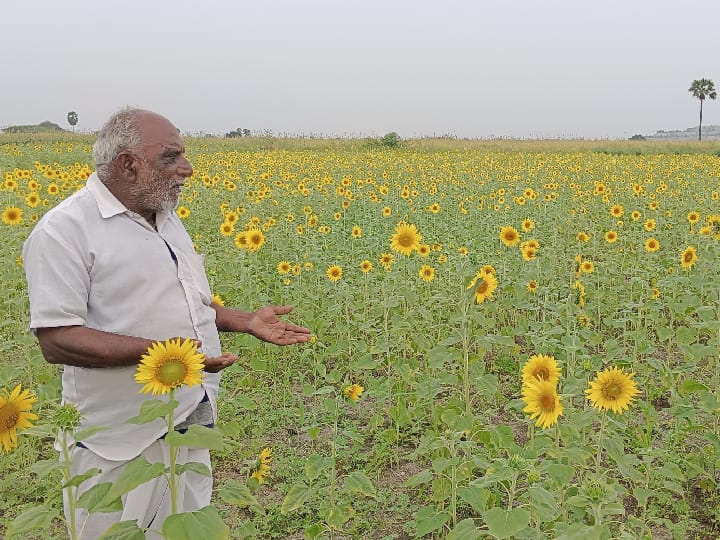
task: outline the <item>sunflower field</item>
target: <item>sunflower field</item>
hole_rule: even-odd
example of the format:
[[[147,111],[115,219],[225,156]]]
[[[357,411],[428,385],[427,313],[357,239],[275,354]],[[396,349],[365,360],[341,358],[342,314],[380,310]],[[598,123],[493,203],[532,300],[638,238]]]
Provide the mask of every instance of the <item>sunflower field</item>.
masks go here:
[[[618,147],[610,152],[571,142],[549,145],[447,143],[434,147],[409,143],[395,151],[365,147],[362,141],[315,144],[192,138],[185,141],[194,173],[185,186],[177,211],[205,262],[216,302],[253,310],[269,303],[295,306],[286,318],[313,330],[310,343],[281,348],[241,335],[223,335],[223,348],[239,354],[242,360],[223,372],[218,428],[223,440],[212,454],[215,483],[213,502],[230,538],[501,539],[718,538],[720,529],[720,151],[705,142],[672,152],[642,142],[642,153]],[[49,433],[73,428],[72,412],[59,404],[60,368],[46,363],[28,326],[28,302],[20,250],[24,240],[41,215],[84,185],[93,169],[90,136],[70,135],[0,139],[0,228],[5,249],[0,268],[0,493],[0,536],[15,538],[66,538],[62,514],[62,475]]]

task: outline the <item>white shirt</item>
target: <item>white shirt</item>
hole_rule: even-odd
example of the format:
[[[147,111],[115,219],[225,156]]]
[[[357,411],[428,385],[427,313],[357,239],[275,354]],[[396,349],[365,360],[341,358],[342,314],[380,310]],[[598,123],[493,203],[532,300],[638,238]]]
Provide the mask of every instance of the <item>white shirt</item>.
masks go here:
[[[196,338],[202,341],[202,351],[209,357],[220,356],[221,350],[210,289],[204,269],[204,257],[195,253],[192,241],[175,212],[165,212],[157,214],[157,231],[139,215],[126,209],[94,173],[83,188],[52,209],[39,221],[24,244],[23,257],[30,298],[30,329],[67,326],[82,326],[116,334],[163,340],[174,337]],[[83,441],[84,445],[105,459],[126,461],[135,457],[168,430],[161,419],[143,425],[127,424],[128,419],[138,414],[142,401],[158,397],[139,393],[142,386],[134,380],[136,366],[109,368],[84,368],[65,365],[62,377],[62,402],[75,404],[83,416],[81,427],[101,426],[109,428]],[[207,392],[215,415],[220,375],[205,373],[204,383],[190,388],[183,386],[174,393],[180,403],[175,412],[176,425],[186,419]]]

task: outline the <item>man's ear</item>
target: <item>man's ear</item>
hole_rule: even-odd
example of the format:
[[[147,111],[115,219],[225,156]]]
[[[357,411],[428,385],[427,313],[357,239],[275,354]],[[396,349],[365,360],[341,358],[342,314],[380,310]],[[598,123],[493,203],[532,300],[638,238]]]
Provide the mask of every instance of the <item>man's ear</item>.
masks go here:
[[[129,179],[133,179],[137,176],[138,164],[136,157],[132,153],[121,152],[116,158],[116,162],[119,172],[124,176]]]

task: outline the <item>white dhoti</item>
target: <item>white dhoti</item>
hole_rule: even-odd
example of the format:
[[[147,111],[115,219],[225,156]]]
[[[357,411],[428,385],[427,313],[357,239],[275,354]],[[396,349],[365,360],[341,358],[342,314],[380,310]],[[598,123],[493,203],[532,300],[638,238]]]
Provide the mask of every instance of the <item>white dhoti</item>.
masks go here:
[[[111,513],[97,513],[89,514],[85,508],[77,508],[75,514],[76,531],[81,540],[95,540],[116,522],[131,520],[136,520],[140,528],[153,530],[146,532],[147,539],[162,540],[160,532],[164,521],[171,513],[171,499],[169,487],[165,477],[161,476],[141,485],[122,496],[123,510]],[[106,482],[114,482],[120,475],[127,461],[108,461],[86,448],[75,447],[72,458],[72,477],[94,468],[101,469],[101,473],[83,482],[78,489],[77,497],[95,485]],[[177,477],[177,513],[195,511],[210,504],[213,484],[212,478],[189,471]],[[180,446],[176,462],[178,465],[191,462],[204,463],[210,470],[210,458],[208,449],[194,449]],[[159,463],[169,464],[169,446],[163,438],[155,442],[141,454],[151,463]],[[69,526],[70,516],[66,488],[63,492],[65,515]]]

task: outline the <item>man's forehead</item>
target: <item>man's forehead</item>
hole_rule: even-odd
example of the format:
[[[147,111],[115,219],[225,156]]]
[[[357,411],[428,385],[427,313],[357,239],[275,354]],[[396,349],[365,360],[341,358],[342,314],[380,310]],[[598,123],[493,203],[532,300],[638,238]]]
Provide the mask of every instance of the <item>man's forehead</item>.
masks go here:
[[[138,120],[138,125],[141,136],[142,146],[149,148],[154,148],[162,150],[171,149],[183,149],[183,143],[177,129],[173,124],[163,117],[155,114],[142,115]]]

